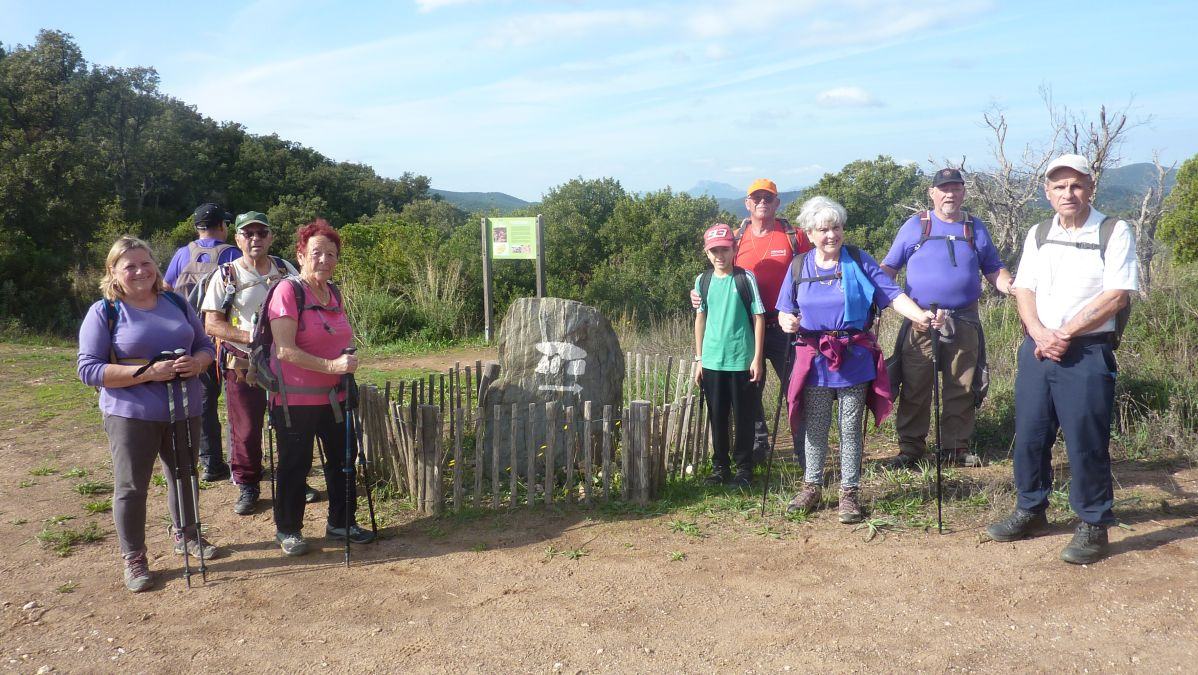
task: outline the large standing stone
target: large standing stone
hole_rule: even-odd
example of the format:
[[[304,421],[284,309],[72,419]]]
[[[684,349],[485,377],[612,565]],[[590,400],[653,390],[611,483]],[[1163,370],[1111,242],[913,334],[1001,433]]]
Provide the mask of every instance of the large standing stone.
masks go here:
[[[577,419],[581,419],[583,401],[590,400],[597,417],[606,404],[618,409],[621,405],[625,368],[624,355],[612,325],[597,309],[575,301],[557,298],[520,298],[511,305],[498,331],[500,378],[489,385],[483,395],[484,414],[490,419],[490,406],[502,405],[504,411],[510,411],[512,404],[519,404],[522,411],[527,411],[529,402],[541,404],[557,400],[563,407],[575,405]],[[565,452],[559,446],[558,459]],[[505,412],[504,420],[510,419],[510,412]]]

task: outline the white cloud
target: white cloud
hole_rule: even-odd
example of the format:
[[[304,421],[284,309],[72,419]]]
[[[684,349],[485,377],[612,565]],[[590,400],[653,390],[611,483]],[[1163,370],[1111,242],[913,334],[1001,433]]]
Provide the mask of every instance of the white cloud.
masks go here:
[[[496,48],[519,47],[542,44],[547,42],[583,38],[602,31],[639,31],[663,24],[667,18],[664,13],[639,10],[595,10],[572,12],[552,12],[519,16],[506,20],[491,30],[490,34],[481,41],[483,45]]]
[[[847,86],[830,89],[819,93],[816,97],[816,104],[827,107],[874,107],[883,105],[863,88],[855,86]]]
[[[478,0],[415,0],[418,10],[422,13],[426,13],[434,11],[441,8],[478,2]]]

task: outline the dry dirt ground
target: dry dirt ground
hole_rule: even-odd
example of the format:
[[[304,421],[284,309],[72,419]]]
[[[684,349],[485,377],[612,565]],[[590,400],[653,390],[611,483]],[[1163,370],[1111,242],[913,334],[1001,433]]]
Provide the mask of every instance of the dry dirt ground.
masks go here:
[[[204,524],[225,555],[210,563],[208,581],[187,589],[165,533],[165,487],[151,488],[148,542],[156,584],[152,591],[134,596],[123,588],[110,513],[88,514],[82,505],[107,495],[82,496],[79,485],[111,480],[107,450],[91,395],[73,380],[73,355],[69,349],[0,345],[0,668],[16,672],[341,671],[632,672],[942,671],[1198,672],[1198,471],[1185,464],[1119,465],[1120,498],[1136,495],[1119,513],[1132,529],[1112,529],[1112,557],[1096,565],[1075,568],[1056,559],[1071,530],[1065,521],[1034,540],[1012,544],[980,543],[981,518],[955,518],[947,535],[906,527],[866,541],[867,531],[839,525],[826,510],[807,522],[757,518],[744,504],[726,511],[687,510],[655,514],[624,510],[544,509],[434,520],[395,512],[377,545],[355,548],[351,569],[341,566],[341,548],[321,538],[326,503],[309,507],[306,528],[317,550],[302,559],[285,558],[275,547],[268,503],[249,518],[232,514],[235,489],[226,482],[203,491]],[[61,557],[35,538],[44,529],[79,529],[94,521],[106,536]]]

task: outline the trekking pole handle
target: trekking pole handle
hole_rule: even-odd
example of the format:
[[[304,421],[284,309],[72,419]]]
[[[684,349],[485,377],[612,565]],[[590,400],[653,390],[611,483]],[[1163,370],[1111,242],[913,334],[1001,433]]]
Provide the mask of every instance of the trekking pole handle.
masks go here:
[[[143,365],[135,371],[133,377],[135,378],[140,376],[154,364],[166,360],[176,358],[175,353],[168,351],[163,351],[149,360],[146,364]]]

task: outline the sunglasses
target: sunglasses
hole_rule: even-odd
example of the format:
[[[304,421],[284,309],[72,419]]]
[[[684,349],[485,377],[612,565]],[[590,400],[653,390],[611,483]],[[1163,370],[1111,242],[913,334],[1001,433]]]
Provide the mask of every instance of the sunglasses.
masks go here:
[[[251,230],[247,229],[239,231],[239,234],[247,239],[250,239],[256,237],[260,239],[270,236],[272,230],[268,229],[255,229]]]
[[[765,194],[756,196],[750,195],[746,198],[748,201],[768,204],[774,201],[775,197],[770,194]]]

